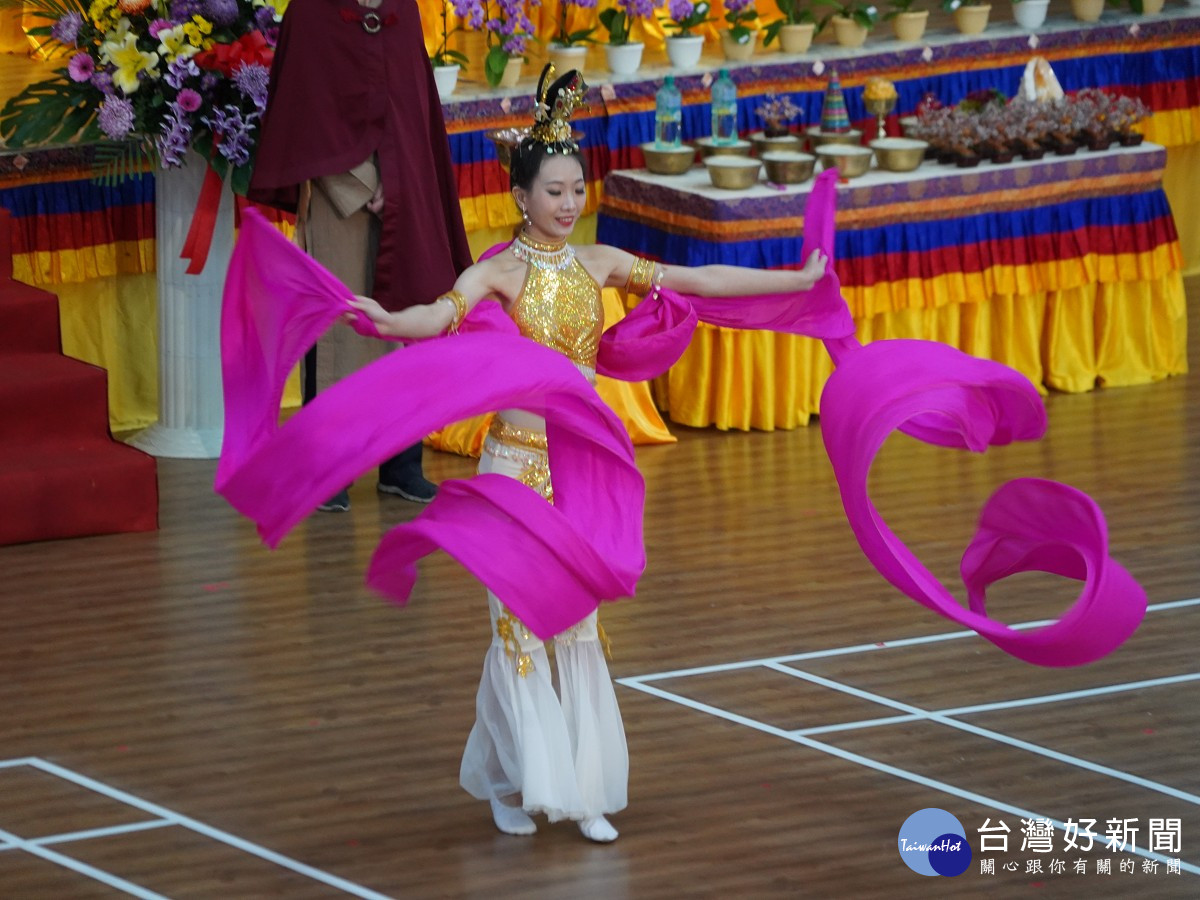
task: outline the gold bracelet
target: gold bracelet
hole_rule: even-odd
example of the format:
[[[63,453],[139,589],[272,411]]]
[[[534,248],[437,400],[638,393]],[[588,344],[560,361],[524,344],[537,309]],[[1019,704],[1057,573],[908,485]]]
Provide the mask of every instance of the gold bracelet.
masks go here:
[[[447,329],[448,334],[457,334],[461,323],[468,313],[467,300],[465,296],[460,292],[456,290],[452,290],[438,298],[439,301],[444,300],[448,300],[454,305],[455,311],[453,318]]]
[[[625,286],[626,292],[645,297],[660,286],[663,276],[663,268],[653,261],[639,257],[635,259]]]

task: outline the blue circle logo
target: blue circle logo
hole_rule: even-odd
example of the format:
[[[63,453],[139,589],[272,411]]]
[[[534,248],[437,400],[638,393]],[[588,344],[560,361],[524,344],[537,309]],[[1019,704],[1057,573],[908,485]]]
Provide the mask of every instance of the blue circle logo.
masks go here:
[[[939,808],[925,808],[911,815],[903,824],[899,832],[898,847],[901,858],[910,869],[922,875],[953,877],[962,873],[970,866],[973,855],[963,827],[955,816]]]

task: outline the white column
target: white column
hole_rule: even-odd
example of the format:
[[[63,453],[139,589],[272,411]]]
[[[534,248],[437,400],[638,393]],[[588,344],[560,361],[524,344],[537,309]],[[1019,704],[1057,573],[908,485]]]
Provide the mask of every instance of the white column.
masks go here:
[[[196,276],[185,273],[189,262],[179,256],[189,229],[207,168],[199,155],[189,152],[183,167],[156,170],[156,207],[158,346],[159,359],[158,422],[135,437],[132,444],[157,457],[208,459],[218,457],[221,449],[224,419],[220,349],[220,323],[222,292],[233,241],[234,198],[229,188],[223,188],[212,243],[204,270]]]

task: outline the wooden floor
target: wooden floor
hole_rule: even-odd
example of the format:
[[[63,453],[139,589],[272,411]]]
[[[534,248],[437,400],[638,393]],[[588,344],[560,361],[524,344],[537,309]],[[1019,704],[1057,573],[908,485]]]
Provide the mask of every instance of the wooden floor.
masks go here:
[[[817,427],[765,435],[675,429],[679,444],[638,450],[648,484],[648,568],[638,598],[605,608],[630,745],[630,808],[612,818],[622,837],[612,846],[587,844],[569,824],[546,826],[531,840],[496,833],[485,808],[456,785],[488,628],[481,589],[445,556],[428,561],[409,609],[389,607],[362,588],[362,570],[382,530],[416,511],[398,498],[379,499],[366,478],[354,486],[350,514],[316,514],[272,554],[211,490],[213,462],[161,461],[162,527],[159,532],[0,548],[4,621],[0,653],[0,781],[0,897],[93,899],[135,893],[120,881],[172,898],[481,897],[915,897],[942,890],[956,896],[1200,896],[1200,680],[1196,649],[1200,590],[1200,366],[1192,350],[1192,374],[1154,385],[1048,398],[1051,431],[1044,441],[973,456],[892,439],[873,474],[874,496],[891,525],[949,586],[983,498],[1002,480],[1027,475],[1062,479],[1092,494],[1108,512],[1113,552],[1146,586],[1154,608],[1137,634],[1113,656],[1083,669],[1047,671],[1014,661],[979,639],[920,641],[957,630],[892,590],[866,565],[845,523]],[[923,807],[940,807],[958,817],[979,857],[978,828],[1002,819],[1011,830],[1008,853],[994,853],[996,875],[980,874],[978,859],[951,887],[907,870],[895,849],[902,822]],[[1135,819],[1138,849],[1148,846],[1150,819],[1179,819],[1181,874],[1143,871],[1143,856],[1091,851],[1022,852],[1022,814],[1059,819]],[[1071,585],[1025,576],[996,593],[995,614],[1013,623],[1053,616],[1072,599]],[[1072,692],[1093,693],[934,719],[921,713]],[[471,462],[434,453],[426,468],[437,479],[468,475]],[[794,730],[904,716],[900,721],[792,737]],[[702,674],[645,680],[646,676],[702,665],[718,668]],[[1200,315],[1200,277],[1189,280],[1190,315]],[[1152,679],[1168,682],[1102,694],[1092,690]],[[809,653],[768,667],[730,664]],[[1114,874],[1096,874],[1096,861],[1108,858]]]

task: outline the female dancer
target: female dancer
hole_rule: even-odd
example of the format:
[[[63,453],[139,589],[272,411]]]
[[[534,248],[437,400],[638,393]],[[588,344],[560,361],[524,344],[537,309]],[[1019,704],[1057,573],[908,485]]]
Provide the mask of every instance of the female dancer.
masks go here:
[[[449,293],[429,304],[390,313],[368,297],[350,301],[386,336],[415,340],[455,330],[469,310],[484,298],[496,299],[524,336],[563,353],[594,383],[597,350],[603,322],[601,288],[608,285],[644,295],[659,285],[687,294],[712,297],[805,291],[824,274],[827,260],[821,251],[814,252],[800,271],[764,271],[718,265],[693,268],[661,265],[607,245],[573,246],[567,242],[583,207],[586,187],[583,164],[569,121],[587,89],[578,73],[572,71],[548,86],[554,70],[548,66],[539,86],[540,104],[531,133],[514,151],[510,167],[511,191],[526,224],[508,248],[464,270]],[[496,826],[507,834],[528,835],[537,831],[530,814],[544,813],[550,821],[575,820],[586,838],[604,843],[619,836],[605,816],[626,806],[628,759],[622,722],[601,647],[606,640],[595,613],[554,638],[560,693],[552,685],[545,646],[489,591],[492,636],[477,697],[477,719],[466,745],[460,776],[462,786],[476,798],[489,800]],[[543,419],[521,410],[503,410],[497,415],[485,442],[478,470],[516,478],[553,502]]]

